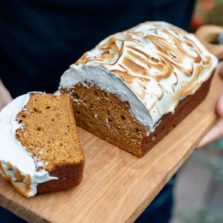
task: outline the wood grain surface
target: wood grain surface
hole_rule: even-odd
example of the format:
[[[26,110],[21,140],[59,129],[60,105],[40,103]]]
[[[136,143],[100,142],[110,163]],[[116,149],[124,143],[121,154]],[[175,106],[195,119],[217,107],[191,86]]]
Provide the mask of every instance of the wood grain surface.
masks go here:
[[[141,159],[139,159],[111,145],[89,133],[81,129],[79,131],[82,145],[85,153],[86,163],[83,180],[80,186],[68,191],[64,191],[45,195],[39,195],[30,199],[23,197],[14,190],[10,184],[0,178],[0,205],[6,208],[32,223],[47,222],[60,223],[85,222],[104,223],[113,222],[117,223],[122,222],[130,222],[134,221],[153,199],[190,155],[200,138],[213,126],[217,119],[215,113],[215,105],[217,97],[223,89],[223,84],[216,72],[212,82],[210,93],[205,100],[185,119],[170,133],[166,137]]]

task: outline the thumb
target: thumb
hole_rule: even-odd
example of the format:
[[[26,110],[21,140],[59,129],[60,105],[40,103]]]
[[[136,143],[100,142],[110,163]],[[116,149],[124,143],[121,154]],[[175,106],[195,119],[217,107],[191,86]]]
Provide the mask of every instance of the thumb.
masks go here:
[[[0,78],[0,110],[12,100],[12,98],[9,92],[5,87]]]
[[[223,62],[220,62],[218,66],[218,71],[220,76],[223,77]]]
[[[197,148],[201,147],[210,143],[217,140],[223,136],[223,93],[218,99],[216,107],[216,112],[220,119],[217,123],[202,139],[197,146]]]
[[[223,94],[221,94],[218,99],[217,102],[216,107],[216,111],[217,115],[221,118],[223,118]]]

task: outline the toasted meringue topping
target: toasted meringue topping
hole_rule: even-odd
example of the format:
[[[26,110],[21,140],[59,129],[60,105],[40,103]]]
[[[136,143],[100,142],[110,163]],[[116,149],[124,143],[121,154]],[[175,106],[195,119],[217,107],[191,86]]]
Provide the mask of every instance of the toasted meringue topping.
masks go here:
[[[204,48],[194,35],[188,33],[170,24],[163,22],[146,22],[130,29],[110,36],[101,42],[93,49],[85,53],[61,78],[61,87],[70,87],[78,83],[86,81],[90,81],[102,88],[109,91],[108,85],[118,84],[111,81],[104,86],[101,80],[105,81],[105,78],[101,76],[98,78],[87,72],[84,67],[98,67],[98,73],[106,76],[106,72],[100,72],[102,68],[107,71],[107,76],[112,74],[121,80],[121,84],[127,86],[132,95],[128,97],[120,91],[114,92],[114,89],[110,92],[118,95],[124,100],[128,100],[132,112],[140,122],[152,129],[163,115],[170,112],[173,112],[179,101],[189,95],[193,94],[211,75],[217,64],[217,59]],[[135,104],[135,100],[131,100],[133,94],[141,103],[141,110],[143,110],[143,115],[147,110],[147,117],[142,118],[142,115],[139,115],[140,111],[136,113]],[[92,72],[97,74],[97,71]]]
[[[16,117],[19,112],[24,109],[25,106],[28,102],[30,97],[30,93],[23,95],[18,97],[11,102],[4,108],[3,108],[0,113],[0,174],[3,178],[11,182],[15,189],[23,195],[27,197],[34,196],[37,192],[37,188],[38,184],[57,179],[58,177],[50,176],[48,171],[38,168],[43,166],[42,163],[35,159],[32,154],[27,151],[16,138],[16,131],[23,127],[18,121]]]

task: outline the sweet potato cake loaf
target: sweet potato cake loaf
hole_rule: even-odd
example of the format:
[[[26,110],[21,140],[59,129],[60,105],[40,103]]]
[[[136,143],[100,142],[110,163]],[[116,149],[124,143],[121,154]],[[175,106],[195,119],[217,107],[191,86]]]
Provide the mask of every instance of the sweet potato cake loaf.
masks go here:
[[[110,36],[101,42],[93,49],[87,52],[77,61],[62,75],[59,89],[62,94],[70,94],[73,100],[74,108],[74,114],[78,125],[107,141],[139,157],[141,157],[158,142],[203,100],[207,93],[210,85],[211,75],[217,64],[217,59],[205,49],[203,45],[197,40],[195,36],[184,31],[183,30],[165,22],[145,22],[130,29]]]
[[[36,93],[28,93],[17,98],[7,105],[0,113],[0,175],[7,180],[10,181],[17,191],[27,197],[33,196],[37,193],[43,193],[56,191],[70,188],[79,184],[82,178],[84,163],[84,158],[76,131],[76,126],[73,114],[73,109],[71,100],[68,95],[56,96],[50,94]]]

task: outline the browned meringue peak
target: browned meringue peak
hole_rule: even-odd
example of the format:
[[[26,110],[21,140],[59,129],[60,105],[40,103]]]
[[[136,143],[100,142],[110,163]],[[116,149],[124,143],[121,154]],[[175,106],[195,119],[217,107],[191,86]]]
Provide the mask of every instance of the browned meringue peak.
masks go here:
[[[148,79],[152,76],[159,81],[160,79],[169,77],[173,72],[176,69],[182,72],[185,76],[190,76],[195,72],[195,68],[194,64],[204,66],[209,66],[211,62],[211,58],[210,55],[205,55],[189,35],[190,35],[181,29],[166,23],[158,22],[146,22],[148,23],[141,24],[131,29],[116,34],[109,37],[103,41],[93,50],[83,55],[75,64],[93,62],[102,64],[115,73],[121,76],[125,81],[130,82],[132,78],[137,77]]]
[[[101,42],[93,49],[85,53],[71,68],[76,69],[82,65],[88,66],[92,65],[105,68],[111,73],[118,75],[122,80],[143,104],[151,116],[154,124],[165,114],[169,112],[173,112],[180,100],[188,95],[192,94],[199,88],[201,84],[209,78],[213,70],[216,66],[217,62],[216,58],[207,51],[194,35],[188,33],[170,24],[163,22],[145,22],[130,29],[110,36]]]

